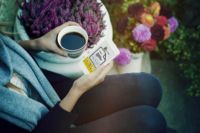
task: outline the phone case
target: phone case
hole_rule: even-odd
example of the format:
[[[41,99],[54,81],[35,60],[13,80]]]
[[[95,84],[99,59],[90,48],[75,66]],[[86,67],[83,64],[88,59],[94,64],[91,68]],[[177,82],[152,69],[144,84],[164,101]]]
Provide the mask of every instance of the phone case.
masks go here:
[[[117,56],[118,56],[120,52],[119,51],[115,44],[112,40],[108,41],[106,41],[108,40],[104,41],[97,46],[85,53],[84,52],[83,58],[80,63],[80,66],[84,73],[84,74],[88,74],[93,72],[99,67],[103,65],[107,65],[110,62]]]

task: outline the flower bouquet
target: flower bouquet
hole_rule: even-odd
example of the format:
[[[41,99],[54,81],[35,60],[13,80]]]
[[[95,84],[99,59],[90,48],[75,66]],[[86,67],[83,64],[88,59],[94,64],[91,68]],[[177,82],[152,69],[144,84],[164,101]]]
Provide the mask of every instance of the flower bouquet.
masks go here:
[[[172,15],[171,11],[165,7],[160,5],[160,3],[156,2],[151,3],[149,4],[145,4],[138,2],[129,4],[128,7],[126,2],[126,0],[123,4],[122,2],[121,11],[122,9],[121,15],[119,12],[119,16],[115,18],[121,18],[118,20],[114,20],[116,21],[116,25],[114,27],[115,31],[114,32],[114,40],[117,44],[120,47],[128,49],[126,50],[122,49],[121,54],[117,57],[115,61],[118,65],[120,72],[123,67],[122,71],[131,72],[141,72],[142,66],[142,59],[144,55],[143,53],[148,52],[155,51],[159,43],[169,38],[171,34],[175,32],[178,26],[178,22],[176,18]],[[132,54],[129,53],[131,52]],[[132,58],[129,57],[131,56]]]
[[[149,52],[156,50],[158,43],[169,38],[171,34],[175,32],[178,26],[178,22],[176,18],[172,15],[171,11],[163,6],[163,8],[158,2],[154,2],[149,5],[141,4],[143,3],[138,3],[130,4],[127,9],[123,13],[125,14],[118,21],[116,26],[115,39],[116,42],[123,47],[124,47],[128,48],[131,52],[135,53],[144,52],[148,51]]]
[[[14,28],[19,34],[18,36],[15,36],[15,39],[20,40],[27,40],[33,38],[39,37],[46,33],[57,26],[62,24],[67,21],[74,21],[78,23],[87,31],[89,38],[88,47],[87,51],[94,45],[98,45],[102,41],[106,39],[112,39],[112,28],[109,16],[107,10],[101,1],[102,0],[31,0],[27,1],[23,0],[24,2],[20,9],[19,9]],[[76,78],[83,74],[78,64],[82,58],[82,56],[74,59],[62,57],[58,55],[52,53],[41,51],[43,52],[38,52],[34,54],[34,57],[41,68],[73,78]]]

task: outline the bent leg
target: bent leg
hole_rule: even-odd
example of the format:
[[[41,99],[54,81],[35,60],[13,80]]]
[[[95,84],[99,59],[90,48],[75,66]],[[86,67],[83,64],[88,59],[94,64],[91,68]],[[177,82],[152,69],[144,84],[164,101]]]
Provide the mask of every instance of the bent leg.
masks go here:
[[[127,74],[111,76],[107,76],[104,82],[101,84],[95,87],[86,93],[80,98],[73,111],[74,112],[80,115],[76,123],[76,124],[80,124],[92,121],[118,111],[135,106],[140,105],[148,105],[156,108],[160,101],[161,97],[161,93],[162,93],[160,84],[158,80],[149,74],[142,73],[140,74]]]
[[[134,107],[130,108],[114,113],[110,115],[83,125],[78,126],[74,128],[69,129],[69,133],[166,133],[166,124],[165,120],[160,112],[158,112],[155,108],[148,106],[136,106],[138,107]]]

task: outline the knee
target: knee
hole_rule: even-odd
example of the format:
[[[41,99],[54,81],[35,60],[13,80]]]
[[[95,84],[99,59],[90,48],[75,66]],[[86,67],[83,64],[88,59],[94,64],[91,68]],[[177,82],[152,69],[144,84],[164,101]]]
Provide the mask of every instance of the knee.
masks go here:
[[[161,99],[162,95],[162,88],[160,83],[158,79],[154,76],[150,74],[144,73],[140,73],[139,75],[138,73],[136,77],[133,73],[132,76],[136,81],[135,84],[136,82],[136,87],[137,87],[139,92],[143,95],[146,100],[146,101],[148,104],[149,105],[155,106],[156,107],[159,103]]]
[[[149,107],[144,107],[146,118],[142,120],[143,126],[143,128],[144,126],[146,130],[151,132],[152,133],[165,133],[166,131],[166,123],[165,119],[161,113],[157,110],[155,108]]]
[[[140,127],[139,131],[143,132],[154,133],[166,133],[166,123],[165,119],[161,113],[159,111],[152,107],[148,106],[141,106],[137,108],[140,113],[138,116],[139,117],[138,120],[138,127]]]

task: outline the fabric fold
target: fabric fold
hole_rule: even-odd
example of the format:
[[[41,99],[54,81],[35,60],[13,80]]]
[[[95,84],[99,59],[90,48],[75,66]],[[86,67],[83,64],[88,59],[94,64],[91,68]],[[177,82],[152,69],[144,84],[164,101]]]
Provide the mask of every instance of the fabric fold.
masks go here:
[[[0,117],[7,120],[12,123],[27,130],[32,131],[37,124],[37,123],[49,110],[49,108],[52,108],[56,103],[60,101],[58,96],[51,85],[43,74],[40,69],[29,54],[18,44],[14,41],[8,37],[4,36],[0,34]],[[18,73],[30,83],[34,87],[26,88],[29,89],[35,89],[40,97],[43,99],[43,103],[35,100],[29,97],[26,97],[9,90],[5,86],[10,80],[14,71]]]

